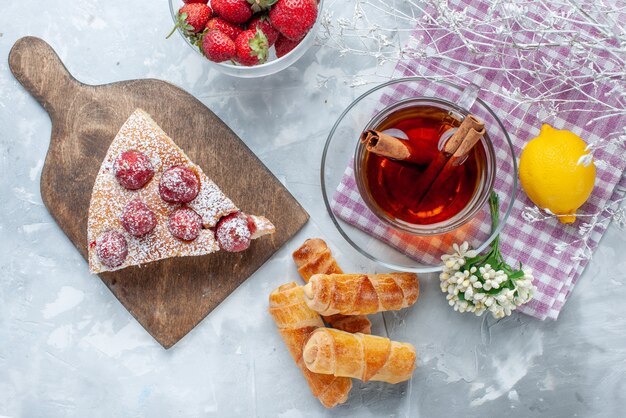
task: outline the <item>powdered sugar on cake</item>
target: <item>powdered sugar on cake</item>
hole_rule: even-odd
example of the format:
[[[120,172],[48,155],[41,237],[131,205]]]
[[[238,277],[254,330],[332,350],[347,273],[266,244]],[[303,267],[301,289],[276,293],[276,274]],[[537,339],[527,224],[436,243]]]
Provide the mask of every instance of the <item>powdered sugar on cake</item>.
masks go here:
[[[122,127],[112,143],[103,162],[95,182],[90,203],[88,225],[89,261],[91,271],[97,273],[150,262],[169,257],[202,255],[215,252],[220,249],[212,230],[206,228],[214,227],[222,216],[239,211],[233,202],[224,195],[215,183],[211,181],[159,127],[146,112],[139,109],[133,113]],[[187,205],[196,211],[201,217],[204,228],[194,241],[183,241],[175,238],[167,228],[168,216],[181,205],[166,202],[159,196],[159,182],[164,171],[173,166],[183,166],[191,169],[198,175],[200,190],[197,196]],[[139,151],[148,157],[154,169],[154,175],[143,188],[136,190],[129,190],[121,186],[115,176],[114,162],[121,153],[130,150]],[[119,218],[129,202],[137,198],[147,205],[157,218],[157,224],[153,231],[141,237],[135,237],[127,232]],[[113,229],[122,234],[128,243],[128,255],[122,264],[114,268],[109,268],[101,263],[96,253],[96,239],[102,234]]]
[[[214,227],[221,217],[237,211],[238,209],[231,200],[227,198],[214,182],[207,179],[207,181],[202,182],[200,191],[198,195],[188,206],[195,210],[202,218],[203,224],[205,228]]]

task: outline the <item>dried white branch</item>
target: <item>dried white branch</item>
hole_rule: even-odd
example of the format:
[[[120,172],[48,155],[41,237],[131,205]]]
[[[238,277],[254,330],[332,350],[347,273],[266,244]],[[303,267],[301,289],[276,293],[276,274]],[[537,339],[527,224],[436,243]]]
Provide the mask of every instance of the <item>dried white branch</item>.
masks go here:
[[[386,0],[355,0],[352,17],[333,19],[329,13],[323,20],[318,40],[325,46],[339,51],[341,55],[370,56],[382,64],[389,61],[419,59],[428,59],[436,71],[414,68],[415,75],[436,79],[461,78],[485,70],[502,70],[515,89],[496,91],[492,93],[517,101],[520,106],[536,104],[549,115],[565,112],[593,112],[589,123],[626,115],[626,30],[623,24],[626,20],[626,2],[622,0],[603,0],[591,2],[580,0],[495,0],[489,5],[486,18],[479,20],[463,9],[452,5],[449,0],[430,0],[429,5],[413,0],[390,2]],[[441,41],[453,35],[460,41],[459,46],[448,50],[440,50]],[[569,63],[561,62],[550,52],[566,47],[571,51]],[[561,97],[570,91],[584,96],[586,100],[568,100]],[[461,48],[468,52],[466,60],[451,56]],[[498,65],[477,64],[482,57],[495,60]],[[407,43],[408,34],[414,32],[422,37]],[[610,92],[601,95],[601,86],[610,86]],[[464,70],[458,71],[449,69],[451,64]],[[537,82],[531,84],[526,81],[529,75]],[[591,110],[583,106],[590,103],[596,106]]]
[[[556,254],[560,254],[568,247],[578,247],[571,259],[573,260],[590,259],[593,253],[591,242],[594,232],[598,228],[605,229],[612,220],[618,228],[622,230],[626,230],[626,208],[621,204],[626,201],[626,197],[622,197],[614,201],[597,212],[590,214],[576,213],[577,218],[581,218],[587,220],[578,224],[578,230],[579,238],[566,242],[556,242],[553,249]],[[531,223],[540,222],[560,217],[566,215],[557,215],[546,209],[542,210],[535,206],[533,207],[526,207],[522,213],[524,220]]]

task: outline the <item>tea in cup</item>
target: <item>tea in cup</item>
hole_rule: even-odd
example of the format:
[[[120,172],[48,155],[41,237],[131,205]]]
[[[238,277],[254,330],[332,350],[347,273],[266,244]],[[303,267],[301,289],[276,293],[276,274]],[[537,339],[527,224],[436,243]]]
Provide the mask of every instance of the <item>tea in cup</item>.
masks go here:
[[[397,229],[417,235],[434,235],[454,230],[467,222],[480,210],[487,200],[495,179],[495,154],[487,132],[480,121],[459,105],[437,98],[421,97],[403,100],[379,112],[367,125],[355,155],[355,176],[359,191],[369,209],[384,222]],[[457,148],[449,149],[453,141]]]

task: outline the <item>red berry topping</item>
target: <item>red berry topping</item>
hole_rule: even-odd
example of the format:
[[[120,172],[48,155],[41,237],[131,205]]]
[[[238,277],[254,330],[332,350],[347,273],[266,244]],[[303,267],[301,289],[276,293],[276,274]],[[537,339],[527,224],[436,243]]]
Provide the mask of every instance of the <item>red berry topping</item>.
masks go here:
[[[174,166],[165,171],[161,178],[159,186],[159,192],[162,199],[167,202],[174,203],[186,203],[192,201],[197,195],[200,188],[200,184],[197,176],[195,172],[188,168],[183,166]]]
[[[180,207],[170,214],[168,221],[168,228],[174,237],[186,241],[191,241],[197,238],[202,227],[202,221],[200,215],[190,208],[186,207]]]
[[[194,3],[198,3],[207,4],[208,2],[208,0],[184,0],[182,1],[186,4]]]
[[[279,31],[273,27],[270,19],[268,14],[264,14],[255,17],[251,19],[248,25],[248,29],[257,29],[261,30],[266,37],[268,41],[268,45],[270,46],[274,45],[279,35]]]
[[[202,44],[202,49],[206,57],[213,62],[223,62],[232,59],[235,55],[236,49],[234,41],[226,34],[217,30],[211,30],[203,37]]]
[[[267,59],[269,46],[266,36],[261,31],[254,29],[248,29],[250,30],[243,31],[237,38],[235,42],[236,50],[236,61],[245,66],[251,66],[264,63]]]
[[[250,246],[251,240],[251,233],[248,222],[248,217],[241,212],[237,212],[224,217],[218,222],[215,233],[216,239],[221,249],[230,252],[239,252],[245,250]]]
[[[120,266],[125,260],[128,254],[128,249],[126,240],[123,235],[116,231],[110,230],[100,235],[96,240],[96,253],[101,263],[110,268],[114,268]]]
[[[294,41],[287,38],[282,35],[280,35],[276,41],[275,46],[276,56],[279,58],[287,54],[293,50],[301,41],[301,40]]]
[[[124,228],[132,235],[136,237],[141,237],[153,231],[156,226],[157,222],[156,216],[153,211],[149,209],[147,205],[138,199],[135,199],[128,203],[120,216],[120,220]]]
[[[209,20],[206,26],[207,29],[212,30],[217,30],[227,35],[234,41],[237,37],[243,30],[240,26],[226,21],[220,17],[216,17]]]
[[[317,17],[318,9],[317,2],[313,0],[280,0],[271,8],[269,13],[273,26],[286,37],[292,40],[302,39],[313,26]]]
[[[257,226],[252,217],[248,216],[247,215],[248,228],[250,232],[251,235],[254,235],[257,230]]]
[[[234,23],[243,23],[249,20],[253,13],[250,5],[247,0],[211,0],[211,6],[216,15],[229,22]]]
[[[138,151],[131,150],[121,153],[114,163],[114,170],[116,178],[121,185],[127,189],[134,190],[142,188],[154,175],[154,170],[152,164],[146,155]]]

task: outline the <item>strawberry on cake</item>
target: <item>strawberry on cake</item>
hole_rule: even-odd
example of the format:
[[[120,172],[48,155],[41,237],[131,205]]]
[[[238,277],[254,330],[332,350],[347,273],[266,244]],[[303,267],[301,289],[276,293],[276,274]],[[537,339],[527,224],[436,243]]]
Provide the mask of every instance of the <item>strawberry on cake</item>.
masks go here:
[[[245,251],[250,245],[251,240],[275,231],[273,224],[264,217],[244,214],[162,130],[144,110],[137,109],[124,124],[110,146],[96,179],[92,193],[88,218],[89,266],[93,273],[111,271],[171,257],[206,255],[221,250],[232,252]]]

